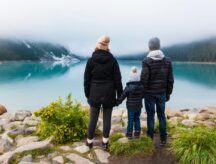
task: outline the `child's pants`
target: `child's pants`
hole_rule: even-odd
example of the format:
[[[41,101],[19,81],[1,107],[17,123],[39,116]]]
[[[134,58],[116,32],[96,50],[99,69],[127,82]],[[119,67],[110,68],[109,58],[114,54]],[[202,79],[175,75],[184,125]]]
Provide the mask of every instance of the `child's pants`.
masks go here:
[[[133,127],[134,125],[134,129],[136,132],[140,132],[141,131],[140,118],[141,113],[141,109],[128,109],[128,120],[127,133],[133,133]]]

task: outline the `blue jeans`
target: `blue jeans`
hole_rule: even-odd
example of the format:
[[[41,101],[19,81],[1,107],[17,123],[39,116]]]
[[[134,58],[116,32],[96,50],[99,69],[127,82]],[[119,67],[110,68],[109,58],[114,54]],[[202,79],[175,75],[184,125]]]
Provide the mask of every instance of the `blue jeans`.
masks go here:
[[[165,109],[166,97],[166,93],[162,93],[152,94],[149,93],[145,95],[145,106],[147,114],[147,135],[152,138],[153,138],[154,134],[154,125],[155,119],[154,121],[155,111],[155,105],[156,107],[157,114],[159,121],[159,127],[160,135],[161,139],[166,139],[167,134],[166,129],[166,122]]]
[[[141,109],[128,109],[128,120],[127,133],[133,133],[133,126],[135,130],[135,131],[140,132],[141,130],[140,119]]]

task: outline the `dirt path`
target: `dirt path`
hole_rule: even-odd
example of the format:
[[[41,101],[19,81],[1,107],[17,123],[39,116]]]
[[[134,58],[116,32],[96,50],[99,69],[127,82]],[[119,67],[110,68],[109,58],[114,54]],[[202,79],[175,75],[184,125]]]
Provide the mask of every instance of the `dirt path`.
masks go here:
[[[168,145],[167,145],[164,147],[159,146],[160,142],[160,140],[159,136],[155,136],[154,140],[155,148],[155,153],[154,151],[153,155],[145,157],[137,157],[125,158],[113,156],[112,155],[109,159],[111,164],[174,164],[176,163],[175,160],[172,155],[169,151],[168,149]]]

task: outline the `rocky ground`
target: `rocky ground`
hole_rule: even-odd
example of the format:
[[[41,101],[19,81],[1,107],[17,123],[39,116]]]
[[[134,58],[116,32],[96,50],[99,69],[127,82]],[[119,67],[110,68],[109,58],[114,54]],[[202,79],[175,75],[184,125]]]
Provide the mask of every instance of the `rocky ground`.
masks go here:
[[[51,163],[55,164],[70,163],[84,164],[99,163],[120,163],[124,164],[131,163],[150,163],[155,164],[159,163],[161,164],[165,163],[167,164],[176,163],[172,155],[169,151],[169,147],[158,147],[159,143],[159,139],[156,135],[154,142],[156,148],[154,153],[151,156],[143,157],[136,156],[131,158],[125,157],[118,157],[114,156],[108,152],[103,151],[100,146],[101,146],[100,138],[96,138],[94,149],[90,150],[85,145],[85,141],[82,141],[74,143],[69,143],[65,145],[60,145],[56,146],[51,143],[52,137],[41,141],[35,133],[40,119],[34,117],[30,111],[18,111],[14,113],[0,113],[0,164],[13,163],[25,164],[34,163]],[[210,128],[216,126],[216,107],[207,107],[209,108],[195,109],[186,109],[178,111],[166,110],[167,120],[176,126],[180,121],[185,126],[192,127],[202,123]],[[111,134],[118,132],[125,132],[127,121],[127,111],[124,109],[118,109],[113,111]],[[141,124],[143,129],[146,129],[146,113],[143,112],[141,116]],[[98,125],[98,129],[102,131],[102,119],[99,117]]]

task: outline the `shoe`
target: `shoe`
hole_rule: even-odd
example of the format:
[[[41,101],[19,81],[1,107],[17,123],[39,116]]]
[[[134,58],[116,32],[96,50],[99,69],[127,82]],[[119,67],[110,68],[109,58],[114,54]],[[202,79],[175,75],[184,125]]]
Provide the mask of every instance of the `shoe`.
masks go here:
[[[160,147],[161,146],[165,146],[166,144],[166,139],[161,139]]]
[[[140,137],[140,133],[141,135],[140,131],[135,131],[134,133],[134,137],[137,139],[141,138]]]
[[[93,143],[88,143],[86,140],[86,146],[90,147],[88,148],[91,149],[93,148]]]
[[[132,135],[132,133],[126,133],[126,137],[130,140],[133,138]]]
[[[102,140],[102,146],[103,150],[108,151],[109,146],[109,142],[104,143]]]

